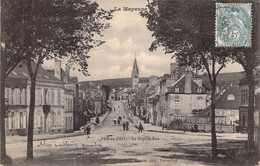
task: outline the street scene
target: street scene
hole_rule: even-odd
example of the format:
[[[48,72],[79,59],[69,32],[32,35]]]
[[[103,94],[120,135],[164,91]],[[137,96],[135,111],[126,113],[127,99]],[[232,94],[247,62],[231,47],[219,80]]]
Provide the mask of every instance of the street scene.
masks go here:
[[[22,140],[19,140],[7,142],[7,147],[10,152],[10,157],[12,157],[14,161],[14,165],[159,165],[222,165],[221,160],[217,163],[211,163],[209,156],[204,156],[210,153],[210,134],[204,133],[195,134],[190,132],[185,132],[176,130],[163,132],[160,127],[157,127],[141,122],[144,127],[144,132],[138,132],[138,122],[132,117],[127,114],[126,105],[125,101],[116,101],[112,103],[115,111],[109,113],[102,123],[90,134],[89,139],[81,130],[82,135],[65,137],[66,135],[62,136],[65,138],[42,138],[38,141],[34,141],[34,152],[37,157],[37,160],[30,162],[22,160],[26,157],[26,142]],[[226,149],[227,144],[232,144],[239,140],[246,140],[246,134],[235,133],[237,134],[218,134],[218,140],[224,144],[223,149]],[[122,124],[123,121],[129,121],[129,130],[124,130]],[[118,118],[119,116],[124,117],[120,124],[113,122],[114,118]]]
[[[1,2],[0,89],[0,166],[39,166],[116,165],[120,166],[135,165],[180,165],[255,166],[260,164],[260,23],[260,0],[254,0],[237,3],[206,0],[200,1],[170,0],[14,0]]]

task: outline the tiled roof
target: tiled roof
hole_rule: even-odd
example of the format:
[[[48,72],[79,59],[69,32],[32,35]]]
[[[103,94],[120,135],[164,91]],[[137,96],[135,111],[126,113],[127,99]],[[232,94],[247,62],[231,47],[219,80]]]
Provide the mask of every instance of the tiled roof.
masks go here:
[[[149,86],[151,87],[147,88],[146,93],[149,94],[154,93],[155,89],[155,86]]]
[[[218,87],[229,86],[232,84],[235,85],[239,85],[240,81],[240,80],[243,76],[243,72],[234,72],[230,73],[219,73],[219,75],[217,77],[217,85]],[[210,90],[211,88],[211,84],[209,80],[208,75],[202,75],[203,85],[205,88]]]
[[[241,105],[240,90],[238,86],[231,86],[233,87],[228,87],[222,96],[220,96],[220,98],[216,100],[215,109],[219,109],[234,110],[238,110],[240,105]],[[194,116],[202,117],[204,116],[208,116],[210,115],[211,105],[205,109]],[[234,95],[234,100],[228,100],[228,95]]]
[[[167,87],[167,93],[169,93],[174,94],[175,92],[175,87],[178,87],[179,88],[179,92],[177,93],[185,93],[185,75],[184,75],[174,83],[171,87]],[[194,81],[193,80],[193,76],[191,79],[191,92],[193,93],[197,93],[197,88],[200,86]],[[200,93],[205,93],[205,89],[203,88],[202,87],[202,92]]]
[[[38,70],[37,77],[36,79],[40,81],[44,81],[45,83],[45,81],[58,83],[62,83],[63,82],[58,79],[52,74],[46,70],[40,65]],[[26,78],[26,79],[30,80],[30,78],[27,67],[26,65],[21,65],[23,66],[18,65],[9,75],[8,77],[22,78]],[[32,63],[33,68],[35,68],[36,64],[37,63],[33,62]]]
[[[234,86],[230,87],[225,91],[223,95],[219,96],[221,97],[216,101],[216,109],[238,109],[241,104],[240,90],[238,86]],[[235,97],[234,100],[228,100],[228,96],[230,95],[233,95]]]

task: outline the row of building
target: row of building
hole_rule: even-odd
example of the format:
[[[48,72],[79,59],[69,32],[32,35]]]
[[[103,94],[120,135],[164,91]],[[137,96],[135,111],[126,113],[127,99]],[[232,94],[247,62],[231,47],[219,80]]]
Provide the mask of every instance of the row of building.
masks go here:
[[[78,129],[89,121],[91,117],[101,114],[101,103],[105,104],[102,93],[95,92],[97,85],[91,96],[86,93],[89,93],[80,89],[77,77],[70,76],[70,70],[65,64],[65,69],[62,68],[62,64],[60,60],[55,60],[54,68],[48,69],[41,66],[39,68],[36,81],[35,100],[34,123],[34,134],[49,133],[58,133],[71,132]],[[5,120],[6,132],[7,135],[26,135],[28,127],[28,117],[30,101],[30,78],[25,64],[15,68],[6,79],[5,95],[6,103],[6,116]]]
[[[161,77],[153,76],[149,77],[149,82],[145,83],[139,83],[139,72],[136,59],[135,58],[132,74],[132,87],[130,90],[125,88],[121,89],[122,95],[114,99],[121,99],[128,100],[128,106],[132,111],[134,115],[138,116],[146,122],[155,125],[163,126],[172,129],[189,129],[196,123],[198,126],[199,130],[210,131],[211,127],[210,113],[211,111],[211,86],[207,74],[199,75],[197,71],[193,71],[189,70],[184,66],[179,63],[177,58],[176,63],[171,63],[170,74],[165,74]],[[230,73],[234,76],[228,77],[229,73],[219,75],[218,85],[216,91],[216,119],[216,130],[222,132],[227,132],[246,131],[247,125],[248,93],[248,87],[243,78],[245,77],[243,73]],[[259,100],[260,92],[260,83],[258,79],[256,90],[256,99]],[[258,113],[260,108],[259,104],[256,100],[256,105],[255,118],[258,119]],[[256,125],[258,125],[259,120],[255,120]],[[236,81],[231,79],[236,77]]]

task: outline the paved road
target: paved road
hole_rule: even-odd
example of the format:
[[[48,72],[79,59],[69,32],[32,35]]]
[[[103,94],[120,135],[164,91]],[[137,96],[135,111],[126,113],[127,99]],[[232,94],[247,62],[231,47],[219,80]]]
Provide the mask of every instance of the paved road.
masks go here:
[[[207,164],[202,160],[194,160],[194,155],[200,156],[200,155],[195,149],[192,153],[198,153],[198,154],[187,155],[187,146],[194,149],[199,148],[193,145],[194,143],[201,144],[207,144],[207,146],[199,146],[201,152],[210,150],[209,142],[210,144],[210,137],[206,136],[201,136],[181,134],[173,134],[149,132],[145,131],[141,133],[134,127],[135,125],[128,120],[123,102],[119,101],[115,101],[113,104],[115,111],[111,112],[103,122],[100,127],[91,133],[90,138],[87,138],[86,135],[42,141],[34,141],[34,152],[35,160],[31,161],[24,161],[26,154],[26,142],[21,142],[9,144],[7,146],[7,152],[14,160],[14,165],[76,165],[202,165]],[[125,117],[125,120],[130,122],[129,131],[124,131],[122,125],[114,124],[113,119],[118,116]],[[205,156],[203,153],[201,155]]]

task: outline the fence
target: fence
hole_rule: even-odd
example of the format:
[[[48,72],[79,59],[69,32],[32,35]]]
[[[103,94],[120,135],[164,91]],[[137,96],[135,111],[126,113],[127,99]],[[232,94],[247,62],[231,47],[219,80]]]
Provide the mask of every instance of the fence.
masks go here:
[[[170,129],[179,130],[191,130],[192,126],[194,126],[194,124],[197,124],[198,128],[199,131],[203,131],[207,132],[211,131],[211,123],[210,118],[206,117],[200,117],[182,116],[177,116],[172,118],[168,128]],[[225,123],[225,117],[218,117],[216,118],[216,122],[215,129],[216,127],[216,132],[226,132],[230,133],[233,132],[237,132],[236,126],[223,123],[224,121]]]

